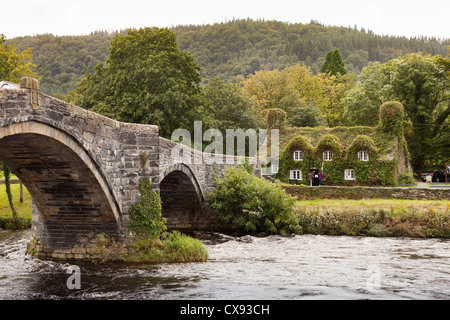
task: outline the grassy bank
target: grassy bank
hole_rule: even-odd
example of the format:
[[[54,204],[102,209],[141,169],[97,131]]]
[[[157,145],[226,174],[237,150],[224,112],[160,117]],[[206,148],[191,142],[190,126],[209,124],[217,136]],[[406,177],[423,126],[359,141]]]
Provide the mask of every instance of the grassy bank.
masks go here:
[[[335,235],[377,236],[381,237],[388,236],[431,237],[450,238],[450,200],[405,200],[383,199],[341,200],[335,199],[333,200],[314,200],[298,201],[295,208],[303,233]]]
[[[101,234],[96,237],[92,251],[93,256],[92,261],[101,263],[115,261],[115,262],[136,263],[176,263],[199,262],[204,262],[208,260],[208,251],[201,241],[180,233],[177,231],[173,231],[160,238],[156,238],[148,236],[141,236],[134,239],[129,244],[120,244],[105,234]]]
[[[5,189],[7,189],[3,183],[0,187],[0,228],[25,228],[31,226],[31,213],[32,199],[30,195],[24,185],[23,190],[23,202],[20,202],[20,184],[11,184],[11,190],[13,198],[13,203],[17,213],[17,225],[11,225],[12,214]]]
[[[149,238],[139,239],[132,242],[128,247],[128,253],[120,258],[121,260],[127,262],[154,262],[158,263],[165,262],[175,263],[196,262],[204,262],[208,260],[208,253],[206,248],[201,241],[175,231],[168,233],[167,238],[154,240]]]

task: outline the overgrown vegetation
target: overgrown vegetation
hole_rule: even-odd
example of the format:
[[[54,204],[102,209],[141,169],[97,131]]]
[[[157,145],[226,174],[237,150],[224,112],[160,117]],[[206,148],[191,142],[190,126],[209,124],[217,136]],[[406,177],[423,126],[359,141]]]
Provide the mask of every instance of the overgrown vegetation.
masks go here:
[[[409,124],[404,121],[404,109],[401,103],[393,101],[382,103],[379,112],[379,124],[374,127],[336,127],[331,129],[322,127],[312,128],[294,128],[281,130],[285,140],[281,142],[286,145],[281,155],[279,170],[276,177],[284,182],[293,182],[307,185],[307,176],[311,167],[323,169],[325,176],[324,183],[328,185],[371,185],[394,186],[398,184],[413,183],[408,168],[410,156],[403,129]],[[290,170],[301,170],[302,174],[301,179],[290,181]],[[345,179],[344,173],[346,169],[354,169],[354,179]],[[324,161],[323,154],[327,151],[332,153],[332,161]],[[296,160],[293,156],[295,151],[302,152],[302,160]],[[365,153],[363,161],[360,159],[361,151]],[[287,144],[285,138],[294,136]]]
[[[299,223],[304,233],[332,235],[366,236],[389,237],[397,236],[418,237],[429,237],[450,238],[450,200],[432,201],[365,199],[355,201],[344,199],[342,200],[313,200],[297,202],[295,210],[299,218]]]
[[[140,179],[139,188],[141,198],[140,202],[131,206],[129,211],[130,219],[128,227],[129,231],[135,233],[138,237],[143,236],[158,239],[163,235],[167,228],[165,224],[166,220],[162,216],[161,212],[162,208],[161,199],[158,193],[152,190],[149,179]]]
[[[216,212],[216,218],[219,225],[226,229],[230,229],[237,232],[257,233],[262,232],[270,234],[278,234],[301,233],[297,220],[293,213],[293,209],[296,199],[286,194],[284,190],[279,186],[259,178],[247,170],[242,166],[236,169],[232,168],[227,168],[224,177],[217,176],[216,180],[217,184],[213,192],[210,193],[208,199],[210,205]]]
[[[126,256],[122,257],[123,261],[128,262],[170,262],[175,263],[198,262],[204,262],[208,260],[208,253],[206,247],[197,239],[191,237],[176,231],[174,231],[169,233],[164,237],[160,239],[144,238],[139,238],[132,242],[128,247],[128,252]]]
[[[139,187],[141,198],[140,202],[133,205],[130,209],[130,215],[129,230],[134,233],[134,237],[130,244],[127,245],[127,251],[124,255],[118,249],[119,259],[126,262],[196,262],[207,261],[208,257],[208,253],[205,247],[199,240],[180,233],[178,231],[166,232],[165,220],[162,216],[161,211],[161,200],[158,192],[152,190],[151,184],[148,178],[140,180]]]

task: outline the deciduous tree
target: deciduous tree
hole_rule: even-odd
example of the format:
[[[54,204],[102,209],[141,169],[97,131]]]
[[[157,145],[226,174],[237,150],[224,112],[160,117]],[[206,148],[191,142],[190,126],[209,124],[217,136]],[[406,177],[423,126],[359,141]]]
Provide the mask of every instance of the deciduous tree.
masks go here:
[[[0,34],[0,80],[10,81],[12,82],[19,83],[21,77],[29,77],[38,78],[38,75],[32,70],[37,67],[32,62],[32,50],[31,48],[18,52],[14,45],[6,45],[5,42],[6,37],[2,34]]]
[[[447,57],[424,55],[420,53],[415,53],[391,60],[385,64],[375,63],[364,69],[359,79],[358,85],[353,88],[343,100],[345,111],[346,119],[354,124],[365,124],[374,125],[375,119],[374,115],[382,103],[388,101],[398,101],[404,105],[406,114],[413,124],[412,134],[409,140],[413,168],[417,170],[422,169],[427,165],[443,165],[449,154],[448,142],[450,138],[449,130],[450,124],[450,59]]]
[[[179,49],[177,43],[175,34],[167,28],[155,28],[129,29],[126,35],[120,34],[115,37],[111,44],[109,57],[106,63],[101,63],[95,67],[94,74],[86,74],[72,95],[75,99],[75,103],[85,108],[90,109],[122,121],[127,122],[158,125],[162,136],[170,137],[172,131],[178,128],[191,128],[194,120],[201,120],[201,94],[199,68],[192,55]]]

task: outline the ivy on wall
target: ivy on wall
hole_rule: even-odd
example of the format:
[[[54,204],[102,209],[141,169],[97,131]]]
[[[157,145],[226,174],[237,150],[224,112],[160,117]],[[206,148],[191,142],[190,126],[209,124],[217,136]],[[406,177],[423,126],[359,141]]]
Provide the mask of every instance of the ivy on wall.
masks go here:
[[[315,151],[309,140],[304,137],[300,135],[292,139],[281,154],[278,175],[277,173],[276,177],[284,181],[288,182],[290,175],[290,170],[301,170],[302,174],[302,179],[295,182],[306,184],[307,182],[307,175],[311,166],[313,166],[315,155]],[[298,161],[294,160],[294,151],[302,151],[302,155],[303,161]]]
[[[272,109],[267,109],[266,112],[266,120],[267,128],[270,129],[279,129],[283,127],[285,125],[287,117],[286,112],[283,110],[278,108],[274,108]]]
[[[404,108],[400,102],[391,101],[385,103],[380,107],[379,116],[379,125],[373,130],[374,137],[364,134],[357,135],[349,145],[344,147],[337,136],[332,134],[324,134],[314,147],[308,138],[302,135],[295,136],[288,144],[282,153],[280,160],[279,171],[275,177],[285,182],[290,182],[290,170],[302,170],[302,179],[294,182],[306,185],[309,171],[312,166],[323,170],[325,175],[324,183],[330,185],[372,185],[393,186],[397,184],[397,178],[401,172],[399,172],[399,159],[404,159],[405,163],[409,163],[409,154],[404,134]],[[345,180],[344,173],[346,169],[354,169],[354,180]],[[302,151],[303,155],[302,161],[295,161],[294,156],[294,151]],[[327,150],[332,153],[331,161],[324,160],[324,154]],[[361,159],[361,152],[365,153]]]

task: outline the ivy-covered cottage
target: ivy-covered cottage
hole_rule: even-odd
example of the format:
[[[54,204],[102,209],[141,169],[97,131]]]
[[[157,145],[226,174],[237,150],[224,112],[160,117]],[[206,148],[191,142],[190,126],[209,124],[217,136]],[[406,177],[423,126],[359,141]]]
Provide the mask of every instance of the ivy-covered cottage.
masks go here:
[[[314,184],[318,184],[319,172],[323,172],[323,185],[373,185],[392,186],[398,184],[399,178],[403,179],[410,174],[409,154],[405,137],[405,130],[410,129],[410,123],[404,121],[404,108],[399,102],[387,102],[380,107],[379,116],[379,124],[375,127],[344,127],[326,128],[322,127],[302,128],[280,127],[280,148],[281,152],[278,166],[272,166],[271,173],[274,177],[284,182],[309,185],[308,175],[313,172]]]

